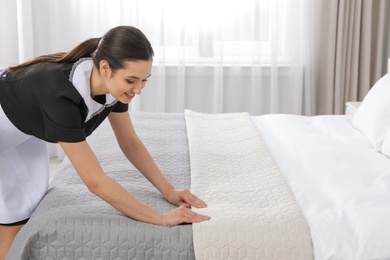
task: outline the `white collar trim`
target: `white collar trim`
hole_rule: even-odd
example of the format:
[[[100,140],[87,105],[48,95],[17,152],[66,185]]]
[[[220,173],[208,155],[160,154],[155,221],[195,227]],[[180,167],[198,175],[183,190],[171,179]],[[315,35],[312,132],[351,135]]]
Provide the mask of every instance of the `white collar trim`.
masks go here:
[[[90,79],[92,72],[93,66],[94,66],[92,58],[85,57],[87,58],[82,58],[75,63],[72,68],[70,74],[69,79],[73,84],[76,89],[82,97],[88,109],[88,114],[85,121],[86,122],[96,115],[100,114],[105,108],[113,106],[117,103],[118,99],[117,101],[111,94],[106,94],[106,103],[103,105],[99,103],[92,99],[90,89]]]

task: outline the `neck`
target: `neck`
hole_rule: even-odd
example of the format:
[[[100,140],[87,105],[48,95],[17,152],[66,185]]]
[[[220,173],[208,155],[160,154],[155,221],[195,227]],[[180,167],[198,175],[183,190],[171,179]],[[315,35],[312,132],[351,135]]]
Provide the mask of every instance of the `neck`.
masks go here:
[[[90,79],[90,85],[91,97],[93,97],[99,95],[107,94],[108,93],[105,87],[104,81],[103,80],[96,66],[93,66],[93,67]]]

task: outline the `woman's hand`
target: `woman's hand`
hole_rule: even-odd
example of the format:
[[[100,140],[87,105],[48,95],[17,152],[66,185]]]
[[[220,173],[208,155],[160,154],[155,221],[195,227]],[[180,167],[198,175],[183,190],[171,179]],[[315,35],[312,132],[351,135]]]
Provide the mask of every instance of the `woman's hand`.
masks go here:
[[[184,189],[172,189],[163,196],[172,204],[178,206],[184,206],[188,208],[190,207],[203,208],[207,207],[207,204],[189,191],[190,190]]]
[[[166,214],[163,214],[163,226],[171,227],[177,225],[185,223],[197,223],[205,221],[210,219],[210,217],[205,215],[199,214],[190,210],[183,205],[176,209]]]
[[[163,214],[163,225],[171,227],[172,226],[184,223],[197,223],[205,221],[210,220],[210,217],[205,215],[199,214],[189,209],[189,207],[203,208],[207,207],[207,204],[196,196],[186,189],[171,189],[163,195],[171,204],[178,206],[178,208],[166,214]]]

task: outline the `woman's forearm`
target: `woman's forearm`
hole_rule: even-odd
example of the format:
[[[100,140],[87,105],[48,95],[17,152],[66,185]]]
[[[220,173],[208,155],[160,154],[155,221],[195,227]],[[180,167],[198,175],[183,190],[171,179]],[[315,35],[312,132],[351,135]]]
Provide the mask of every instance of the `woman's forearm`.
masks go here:
[[[164,225],[163,218],[162,214],[161,214],[152,208],[141,201],[133,195],[120,185],[114,180],[108,176],[106,175],[101,177],[105,179],[97,182],[101,184],[99,184],[90,189],[90,191],[98,196],[115,208],[129,217],[140,221],[158,225]]]
[[[95,194],[129,217],[142,221],[159,225],[164,225],[163,216],[155,210],[142,202],[111,178],[105,174],[97,159],[94,155],[87,142],[82,142],[78,143],[60,143],[65,152],[82,180],[91,192]]]
[[[127,158],[145,177],[147,179],[166,197],[166,194],[173,190],[173,186],[168,182],[155,163],[144,145],[137,135],[134,129],[130,118],[129,113],[111,113],[108,118],[109,118],[112,128],[113,129],[119,145],[124,154]]]
[[[174,188],[167,180],[154,161],[151,156],[142,142],[138,139],[139,140],[133,141],[131,145],[121,147],[122,151],[128,159],[145,177],[149,181],[165,196],[166,193],[170,191]]]

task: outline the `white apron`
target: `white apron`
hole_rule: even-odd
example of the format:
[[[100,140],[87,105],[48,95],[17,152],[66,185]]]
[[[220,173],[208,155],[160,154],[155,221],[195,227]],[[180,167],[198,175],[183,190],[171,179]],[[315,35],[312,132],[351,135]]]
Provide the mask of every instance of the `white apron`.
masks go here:
[[[10,224],[28,219],[39,203],[47,191],[49,179],[49,158],[47,148],[47,143],[33,136],[25,134],[16,128],[9,120],[0,105],[0,224]]]

